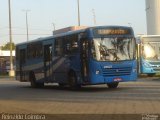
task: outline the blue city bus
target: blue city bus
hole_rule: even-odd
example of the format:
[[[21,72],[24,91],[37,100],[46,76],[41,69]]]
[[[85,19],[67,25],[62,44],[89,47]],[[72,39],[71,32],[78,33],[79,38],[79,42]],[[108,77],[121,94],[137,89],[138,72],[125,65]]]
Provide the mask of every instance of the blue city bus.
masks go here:
[[[138,70],[139,74],[147,74],[149,76],[153,76],[157,74],[160,74],[160,36],[158,35],[143,35],[139,37],[138,37],[137,41],[138,55],[137,53],[138,57],[137,56],[138,60]]]
[[[136,42],[133,30],[131,27],[119,26],[99,26],[95,27],[90,27],[80,30],[72,31],[59,34],[44,38],[40,38],[29,42],[21,43],[16,45],[16,79],[23,82],[27,81],[30,82],[32,87],[39,87],[44,86],[44,83],[58,83],[60,87],[67,85],[71,88],[78,88],[84,85],[89,85],[106,84],[110,88],[117,88],[119,82],[135,81],[137,77],[136,51]]]

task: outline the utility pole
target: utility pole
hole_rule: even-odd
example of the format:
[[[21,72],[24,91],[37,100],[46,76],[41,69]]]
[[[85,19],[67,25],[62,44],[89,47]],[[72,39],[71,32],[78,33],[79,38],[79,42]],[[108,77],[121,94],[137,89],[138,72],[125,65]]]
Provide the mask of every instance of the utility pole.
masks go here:
[[[9,76],[15,76],[15,74],[13,68],[13,63],[12,50],[12,29],[11,16],[11,9],[10,0],[8,0],[9,16],[9,31],[10,45],[10,67]]]
[[[55,28],[55,23],[52,23],[54,30],[55,32],[56,26]]]
[[[95,9],[92,9],[93,19],[94,25],[96,25],[96,20]]]
[[[128,23],[129,27],[132,27],[132,23]]]
[[[78,26],[80,26],[80,9],[79,4],[79,0],[77,0],[78,10]]]
[[[26,16],[26,27],[27,37],[27,41],[29,41],[29,37],[28,28],[28,12],[31,10],[22,10],[25,12]]]

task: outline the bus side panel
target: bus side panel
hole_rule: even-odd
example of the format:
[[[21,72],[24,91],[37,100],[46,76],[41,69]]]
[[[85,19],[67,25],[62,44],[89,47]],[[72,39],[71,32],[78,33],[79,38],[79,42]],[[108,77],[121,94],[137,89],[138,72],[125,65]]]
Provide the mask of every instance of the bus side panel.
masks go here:
[[[71,71],[76,73],[78,79],[79,77],[80,79],[80,74],[79,76],[80,70],[80,56],[78,55],[69,55],[67,56],[60,56],[62,57],[55,56],[53,60],[52,66],[53,72],[53,76],[54,82],[59,83],[68,83],[69,72],[71,72]],[[79,78],[77,82],[80,83],[81,83],[81,81]]]
[[[37,81],[45,79],[44,78],[44,68],[43,70],[44,66],[42,58],[38,58],[40,59],[35,59],[29,60],[28,59],[27,64],[25,68],[25,70],[27,75],[27,79],[29,82],[29,75],[32,71],[33,74],[34,72],[35,78]]]
[[[80,54],[78,50],[78,34],[72,34],[74,35],[70,35],[61,37],[55,39],[54,47],[54,59],[52,60],[53,62],[53,74],[55,81],[55,82],[60,83],[68,83],[69,72],[75,72],[79,77],[78,71],[80,71]]]
[[[55,56],[53,60],[53,66],[52,64],[53,73],[53,77],[55,82],[60,83],[66,83],[66,81],[68,77],[67,75],[68,71],[68,67],[69,61],[67,64],[67,59],[66,58],[62,56],[63,57],[58,56],[60,57],[56,56]]]

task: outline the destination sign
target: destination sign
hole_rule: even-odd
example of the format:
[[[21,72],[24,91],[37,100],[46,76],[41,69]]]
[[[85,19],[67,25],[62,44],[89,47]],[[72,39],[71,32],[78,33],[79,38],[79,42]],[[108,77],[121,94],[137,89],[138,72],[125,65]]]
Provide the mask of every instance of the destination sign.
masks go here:
[[[134,33],[132,28],[126,27],[114,27],[110,26],[112,27],[101,27],[93,29],[93,36],[98,38],[101,37],[112,37],[119,36],[134,37]]]
[[[125,35],[130,33],[130,31],[125,29],[98,29],[97,32],[97,34],[102,35]]]

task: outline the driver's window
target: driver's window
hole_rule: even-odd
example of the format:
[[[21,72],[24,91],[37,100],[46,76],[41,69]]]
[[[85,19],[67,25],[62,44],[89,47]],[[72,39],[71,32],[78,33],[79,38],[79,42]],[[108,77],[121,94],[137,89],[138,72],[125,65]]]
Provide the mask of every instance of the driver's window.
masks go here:
[[[91,44],[91,52],[93,59],[96,59],[96,51],[95,48],[96,50],[94,43],[94,41],[92,41]]]
[[[99,50],[100,52],[100,45],[98,41],[94,40],[91,44],[92,48],[91,50],[93,58],[97,60],[100,60],[101,56]]]
[[[87,56],[88,58],[88,47],[89,49],[88,45],[88,41],[86,40],[84,40],[82,46],[83,44],[83,52],[86,58]]]

